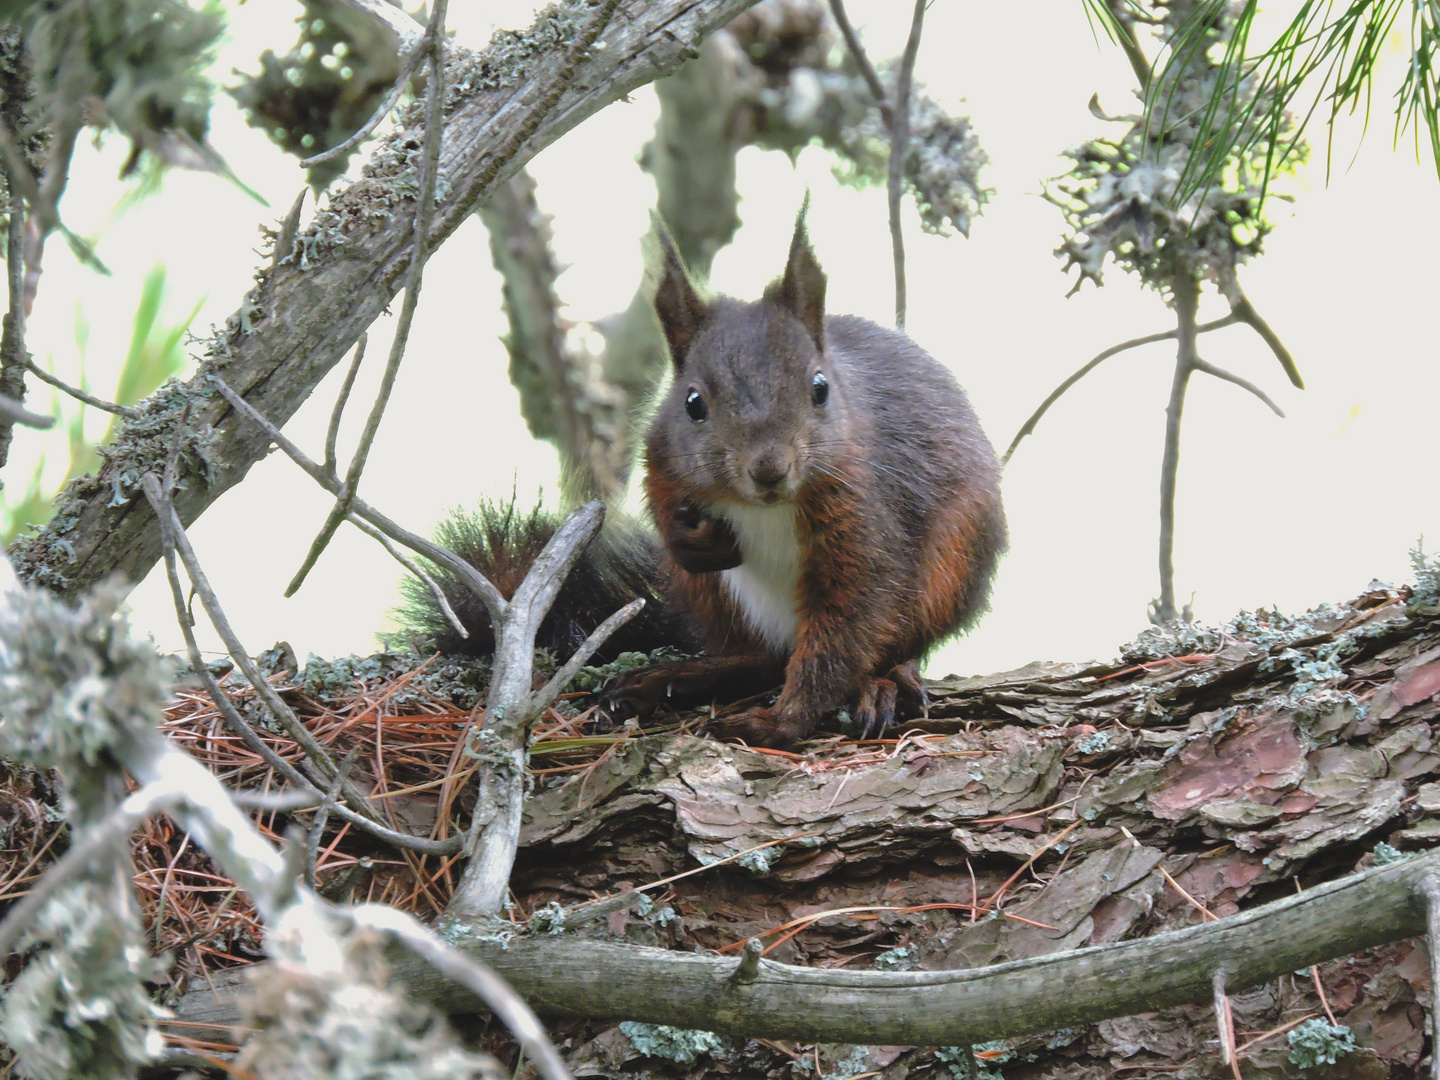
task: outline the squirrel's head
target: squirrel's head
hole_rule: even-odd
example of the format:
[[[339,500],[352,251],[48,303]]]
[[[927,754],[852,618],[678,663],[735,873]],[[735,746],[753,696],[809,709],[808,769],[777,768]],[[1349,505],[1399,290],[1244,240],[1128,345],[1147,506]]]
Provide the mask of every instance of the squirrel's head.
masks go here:
[[[801,207],[785,270],[756,303],[720,298],[708,303],[699,298],[668,235],[659,231],[665,265],[654,303],[674,364],[674,380],[653,421],[648,439],[652,461],[673,469],[675,479],[701,501],[730,498],[761,506],[793,501],[844,436],[846,424],[845,392],[825,351],[824,304],[826,278],[809,243]]]

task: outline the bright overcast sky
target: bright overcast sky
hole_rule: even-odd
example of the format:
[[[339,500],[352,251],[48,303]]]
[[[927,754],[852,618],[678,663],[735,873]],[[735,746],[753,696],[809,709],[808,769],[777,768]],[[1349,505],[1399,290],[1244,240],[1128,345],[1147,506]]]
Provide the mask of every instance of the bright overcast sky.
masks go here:
[[[1354,595],[1373,578],[1405,580],[1408,550],[1423,532],[1440,547],[1440,499],[1434,465],[1440,374],[1434,328],[1440,183],[1409,140],[1393,152],[1384,99],[1354,164],[1358,125],[1341,130],[1327,187],[1322,154],[1296,181],[1264,257],[1240,272],[1247,294],[1293,351],[1309,389],[1296,392],[1252,332],[1234,327],[1201,339],[1204,357],[1261,384],[1289,414],[1284,421],[1235,388],[1197,375],[1186,406],[1178,497],[1177,596],[1212,623],[1261,604],[1292,611]],[[969,114],[992,161],[983,178],[996,194],[968,239],[924,236],[908,212],[910,332],[968,388],[992,441],[1002,447],[1053,385],[1106,346],[1174,325],[1162,301],[1116,271],[1071,299],[1055,258],[1060,216],[1038,196],[1043,180],[1063,170],[1059,150],[1106,130],[1085,108],[1093,92],[1110,113],[1130,110],[1130,69],[1117,49],[1093,37],[1078,0],[1049,5],[1040,19],[1030,7],[945,0],[930,7],[917,73],[933,94]],[[1040,660],[1104,658],[1145,626],[1145,603],[1157,593],[1158,471],[1173,348],[1166,343],[1113,358],[1062,400],[1018,452],[1004,480],[1012,537],[989,615],[967,639],[943,647],[930,673],[982,673]],[[29,342],[37,360],[76,381],[75,312],[81,308],[92,325],[86,368],[95,392],[107,393],[122,360],[142,275],[158,261],[170,267],[172,317],[205,298],[197,329],[230,315],[250,283],[259,225],[279,218],[303,183],[299,168],[247,127],[224,96],[215,112],[213,140],[269,209],[209,175],[172,174],[161,196],[109,224],[124,147],[81,148],[63,210],[71,227],[98,240],[112,280],[76,267],[62,244],[51,243]],[[526,434],[506,372],[500,290],[479,222],[471,220],[431,260],[409,353],[362,485],[365,498],[413,529],[426,531],[448,507],[554,484],[556,454]],[[276,454],[209,510],[192,530],[197,549],[238,631],[252,653],[285,638],[303,655],[369,651],[395,597],[399,568],[369,539],[343,531],[296,598],[280,595],[331,504],[285,457]],[[649,87],[585,123],[533,162],[542,208],[553,215],[563,298],[575,320],[595,319],[626,306],[636,284],[653,185],[634,162],[657,114]],[[829,307],[889,322],[893,301],[883,192],[837,188],[825,153],[808,149],[794,168],[783,155],[746,151],[740,161],[742,230],[714,264],[713,287],[750,298],[782,267],[790,222],[807,184],[813,193],[812,234],[830,279]],[[271,0],[233,7],[233,38],[216,73],[250,67],[262,47],[288,48],[299,4]],[[465,44],[482,45],[493,24],[528,24],[527,4],[454,0],[451,20]],[[168,650],[181,647],[163,577],[155,572],[132,595],[136,623]],[[899,52],[908,20],[893,3],[850,3],[874,56]],[[289,423],[286,432],[318,456],[339,370]],[[20,489],[43,449],[63,468],[63,438],[21,433],[5,479]],[[346,430],[355,438],[393,321],[377,323]],[[1205,297],[1202,319],[1224,313],[1220,300]]]

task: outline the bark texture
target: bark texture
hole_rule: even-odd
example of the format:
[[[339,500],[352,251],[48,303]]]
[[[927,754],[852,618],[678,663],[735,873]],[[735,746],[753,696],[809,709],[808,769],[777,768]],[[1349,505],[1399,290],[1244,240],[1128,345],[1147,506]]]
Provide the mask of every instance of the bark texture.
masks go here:
[[[911,722],[908,738],[879,745],[819,740],[805,754],[761,753],[678,732],[624,740],[589,769],[544,781],[525,805],[521,855],[512,884],[521,914],[540,912],[531,934],[498,941],[494,928],[450,926],[451,937],[501,970],[532,1002],[558,1017],[556,1033],[577,1075],[776,1076],[833,1075],[950,1075],[953,1052],[936,1057],[924,1042],[977,1043],[981,1065],[1007,1077],[1224,1076],[1210,1004],[1212,971],[1225,969],[1237,1031],[1243,1077],[1410,1076],[1423,1062],[1432,989],[1423,941],[1424,905],[1415,888],[1436,856],[1416,856],[1440,837],[1440,607],[1433,582],[1415,593],[1378,587],[1354,601],[1290,618],[1261,610],[1215,630],[1181,625],[1148,631],[1111,664],[1039,664],[1001,675],[933,682],[931,717]],[[543,933],[543,910],[722,861],[561,937]],[[1328,1070],[1296,1065],[1287,1035],[1331,1009],[1359,1044]],[[228,1015],[203,982],[181,1004],[186,1019],[213,1021]],[[458,1009],[467,1003],[433,979],[414,979],[413,990]],[[758,936],[767,960],[742,976],[741,946]],[[712,1043],[651,1024],[721,1031]],[[897,1012],[896,989],[916,996]]]

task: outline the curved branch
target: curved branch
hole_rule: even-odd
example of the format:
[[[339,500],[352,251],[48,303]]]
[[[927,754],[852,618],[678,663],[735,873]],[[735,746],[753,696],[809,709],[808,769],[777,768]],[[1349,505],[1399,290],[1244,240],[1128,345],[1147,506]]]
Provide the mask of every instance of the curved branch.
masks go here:
[[[1192,363],[1194,369],[1231,383],[1251,393],[1265,404],[1280,418],[1285,418],[1285,413],[1266,393],[1255,384],[1227,370],[1196,357]]]
[[[876,101],[887,130],[893,123],[893,112],[882,84],[860,41],[857,33],[848,18],[842,0],[829,0],[829,7],[848,49],[860,72]]]
[[[733,979],[744,959],[686,953],[545,934],[494,943],[466,934],[465,953],[491,966],[542,1013],[645,1021],[743,1036],[888,1045],[957,1045],[1038,1032],[1213,999],[1212,973],[1223,969],[1231,986],[1259,985],[1288,972],[1425,932],[1424,879],[1440,870],[1440,852],[1432,852],[1341,879],[1230,917],[1171,933],[969,970],[897,972],[795,967],[761,959],[752,982]],[[475,1010],[475,997],[415,961],[399,958],[393,968],[416,995],[453,1011]],[[205,989],[185,995],[178,1012],[188,1020],[233,1023],[233,1009]],[[214,980],[222,994],[233,975],[223,973]]]
[[[40,368],[31,360],[27,358],[23,365],[28,372],[56,389],[85,404],[116,415],[136,419],[142,415],[141,410],[102,399],[70,385]]]
[[[1305,390],[1305,385],[1291,354],[1275,332],[1259,314],[1243,292],[1238,292],[1238,300],[1231,303],[1232,313],[1236,319],[1252,327],[1271,349],[1292,384],[1298,389]]]
[[[1007,464],[1018,445],[1027,436],[1032,434],[1039,421],[1052,405],[1071,387],[1107,359],[1129,349],[1174,338],[1177,331],[1171,330],[1130,340],[1104,350],[1062,382],[1042,403],[1019,430],[1000,459],[1002,466]],[[1238,316],[1232,315],[1198,326],[1197,333],[1205,333],[1240,321]]]

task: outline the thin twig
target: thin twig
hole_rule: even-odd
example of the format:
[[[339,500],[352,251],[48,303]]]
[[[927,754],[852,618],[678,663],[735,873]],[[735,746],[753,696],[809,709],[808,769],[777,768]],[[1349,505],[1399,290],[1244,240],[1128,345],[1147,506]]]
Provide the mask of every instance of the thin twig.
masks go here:
[[[348,513],[375,436],[387,406],[407,344],[420,293],[431,222],[434,216],[436,179],[444,124],[444,89],[443,36],[448,0],[436,0],[426,35],[426,49],[430,60],[425,137],[419,175],[411,254],[405,281],[405,296],[380,385],[335,504],[283,595],[290,598],[300,587]]]
[[[535,715],[547,707],[612,634],[638,614],[645,604],[645,598],[637,598],[615,612],[600,624],[575,651],[569,659],[542,688],[534,693],[528,707]]]
[[[1148,91],[1152,75],[1152,66],[1137,42],[1127,22],[1122,17],[1120,9],[1124,0],[1107,0],[1106,6],[1114,18],[1114,25],[1119,35],[1119,43],[1131,65],[1142,93],[1142,99]]]
[[[342,761],[316,813],[305,843],[305,881],[307,886],[314,889],[318,847],[331,810],[335,805],[341,786],[348,775],[362,748],[363,743],[356,743]]]
[[[570,1080],[570,1073],[546,1034],[543,1026],[524,1000],[496,973],[464,955],[426,929],[412,917],[394,908],[377,904],[363,904],[351,910],[356,923],[384,931],[448,978],[464,986],[482,1000],[505,1024],[545,1080]]]
[[[849,51],[876,101],[886,128],[892,128],[894,114],[883,86],[860,41],[858,35],[849,20],[842,0],[829,0],[829,7]]]
[[[1246,379],[1208,362],[1196,356],[1193,362],[1194,369],[1238,386],[1249,392],[1263,402],[1280,418],[1285,418],[1285,413],[1263,390]]]
[[[1305,386],[1292,355],[1266,321],[1261,317],[1247,297],[1241,292],[1237,301],[1231,303],[1232,312],[1238,320],[1252,327],[1271,349],[1293,385],[1298,389],[1304,390]]]
[[[86,404],[110,413],[134,419],[140,417],[143,413],[139,409],[104,400],[68,384],[37,366],[28,356],[23,362],[27,371],[44,382],[60,390],[64,393]]]
[[[344,409],[354,382],[364,358],[369,333],[363,333],[358,340],[352,360],[336,399],[326,434],[324,468],[328,474],[335,475],[337,462],[336,444]]]
[[[485,604],[493,625],[501,625],[508,604],[497,588],[467,562],[446,549],[408,531],[361,500],[357,497],[352,504],[352,511],[392,539],[452,572]],[[271,440],[321,487],[333,494],[339,494],[340,480],[332,476],[327,476],[322,467],[311,459],[277,427],[234,391],[222,378],[212,373],[209,379],[231,406],[264,430]]]
[[[888,201],[895,283],[895,310],[896,326],[903,330],[906,324],[907,293],[906,288],[903,237],[900,216],[900,210],[905,162],[909,147],[910,90],[923,27],[923,21],[927,0],[916,0],[908,39],[896,85],[891,125],[890,156],[888,174]]]
[[[1181,422],[1188,383],[1199,357],[1196,345],[1196,311],[1198,299],[1198,283],[1187,272],[1181,272],[1173,281],[1174,302],[1177,324],[1178,351],[1171,393],[1166,412],[1166,428],[1161,478],[1159,565],[1161,589],[1154,616],[1160,624],[1177,619],[1174,597],[1174,571],[1173,562],[1176,485],[1178,470]]]
[[[14,399],[6,395],[0,394],[0,424],[18,424],[41,430],[49,429],[56,422],[53,417],[30,412]]]
[[[1054,403],[1070,388],[1106,360],[1124,351],[1146,345],[1176,338],[1176,330],[1170,330],[1126,341],[1104,350],[1060,383],[1034,412],[1017,433],[1001,458],[1001,465],[1007,464],[1020,442],[1034,431],[1040,420]],[[1200,325],[1196,329],[1197,334],[1209,332],[1241,321],[1234,314]]]
[[[374,132],[396,106],[419,65],[432,50],[432,40],[427,30],[426,37],[405,57],[399,74],[390,92],[372,116],[353,134],[337,145],[310,157],[301,160],[299,164],[302,168],[309,169],[350,152]]]
[[[447,620],[463,640],[469,637],[469,632],[453,609],[441,586],[417,563],[395,547],[383,533],[352,513],[347,515],[347,521],[375,540],[398,562],[408,571],[428,587]]]
[[[231,626],[172,506],[171,534],[178,554],[214,628],[242,673],[277,721],[302,749],[327,780],[335,775],[337,766],[327,749],[321,745],[280,697],[246,651]],[[353,785],[346,781],[341,788],[348,803],[366,818],[376,819],[375,811]]]
[[[175,547],[172,538],[180,522],[151,472],[142,477],[142,488],[159,518],[163,558],[181,631],[192,668],[230,728],[252,752],[309,799],[309,805],[319,804],[325,793],[264,742],[239,713],[206,666],[193,633],[193,622],[186,607],[185,594],[178,575]],[[364,831],[394,846],[440,856],[452,855],[460,849],[459,839],[435,841],[400,833],[359,814],[341,804],[334,807],[334,812]]]

